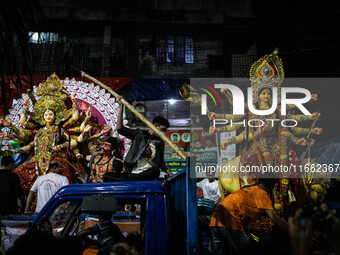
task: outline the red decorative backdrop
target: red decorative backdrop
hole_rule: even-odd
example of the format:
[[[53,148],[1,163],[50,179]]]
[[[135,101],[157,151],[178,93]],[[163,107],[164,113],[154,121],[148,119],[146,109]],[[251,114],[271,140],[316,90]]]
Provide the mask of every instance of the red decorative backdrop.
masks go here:
[[[5,116],[8,112],[12,105],[13,99],[19,99],[23,93],[26,93],[28,89],[32,89],[33,85],[37,86],[43,81],[47,79],[47,76],[33,76],[31,81],[30,76],[26,75],[21,75],[19,76],[5,76],[5,98],[3,98],[3,94],[0,86],[0,116]],[[130,83],[134,79],[126,77],[95,77],[99,80],[111,88],[115,91],[119,90]],[[90,83],[91,82],[87,78],[79,77],[69,77],[70,79],[73,78],[78,81],[82,81]],[[65,76],[60,76],[59,79],[65,79]],[[1,77],[0,82],[2,82]]]

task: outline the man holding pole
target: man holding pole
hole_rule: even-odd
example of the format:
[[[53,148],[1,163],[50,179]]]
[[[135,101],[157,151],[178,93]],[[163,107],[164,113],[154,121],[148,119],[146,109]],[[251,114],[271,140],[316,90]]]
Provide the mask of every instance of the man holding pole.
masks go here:
[[[147,131],[139,129],[131,129],[123,126],[123,106],[121,101],[122,97],[118,95],[117,100],[120,105],[120,109],[117,122],[117,131],[122,135],[132,140],[132,143],[129,151],[125,158],[124,165],[123,174],[107,173],[105,174],[104,181],[115,181],[150,180],[159,179],[160,169],[164,171],[166,174],[171,175],[171,171],[167,169],[164,159],[164,142],[159,138],[160,132],[165,133],[170,126],[168,120],[160,116],[156,117],[152,122],[157,129],[156,131],[150,129]]]

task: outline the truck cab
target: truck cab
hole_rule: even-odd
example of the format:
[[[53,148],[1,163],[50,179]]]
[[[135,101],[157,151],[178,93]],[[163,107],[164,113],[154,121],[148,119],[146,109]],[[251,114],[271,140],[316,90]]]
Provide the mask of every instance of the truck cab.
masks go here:
[[[36,217],[33,223],[26,232],[26,236],[35,230],[48,229],[54,234],[63,238],[72,235],[77,235],[78,232],[99,222],[99,213],[84,211],[83,200],[92,197],[105,200],[104,197],[114,197],[117,202],[117,211],[113,213],[112,221],[119,227],[122,233],[126,235],[132,232],[139,232],[143,238],[145,254],[195,254],[197,250],[197,213],[196,198],[195,179],[189,177],[188,168],[175,174],[163,182],[159,180],[149,181],[114,182],[69,185],[62,188],[53,196]],[[140,215],[135,214],[128,209],[134,206],[140,209]]]

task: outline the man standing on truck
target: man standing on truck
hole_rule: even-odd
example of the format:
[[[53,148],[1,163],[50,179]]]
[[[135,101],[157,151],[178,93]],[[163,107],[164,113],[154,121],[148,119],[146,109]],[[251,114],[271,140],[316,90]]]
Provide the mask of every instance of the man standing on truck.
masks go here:
[[[139,129],[131,129],[123,126],[123,107],[120,100],[121,96],[116,99],[120,105],[120,109],[117,122],[117,131],[122,135],[132,140],[131,146],[125,158],[124,167],[122,174],[107,173],[105,177],[105,181],[122,181],[153,180],[159,178],[160,170],[161,168],[166,174],[171,175],[171,171],[166,166],[164,159],[164,143],[151,128],[147,131]],[[153,123],[161,132],[166,133],[170,125],[168,120],[160,116],[153,118]]]
[[[38,177],[34,183],[28,195],[25,211],[25,213],[32,213],[31,207],[36,194],[37,196],[37,203],[35,212],[40,212],[40,211],[54,194],[62,187],[69,184],[68,179],[64,176],[61,175],[64,170],[62,164],[59,160],[52,160],[49,165],[49,170],[48,174]]]
[[[211,217],[210,228],[212,234],[213,248],[214,254],[248,254],[250,244],[250,240],[245,231],[245,227],[251,222],[257,219],[264,211],[268,216],[272,222],[287,233],[288,233],[288,223],[280,218],[275,212],[270,199],[269,194],[278,179],[258,179],[258,184],[256,185],[246,187],[234,192],[227,196],[219,203]]]

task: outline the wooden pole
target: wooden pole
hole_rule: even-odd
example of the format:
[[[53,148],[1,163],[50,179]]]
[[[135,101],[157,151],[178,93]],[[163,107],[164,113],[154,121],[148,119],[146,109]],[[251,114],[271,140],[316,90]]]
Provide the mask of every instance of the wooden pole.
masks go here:
[[[130,104],[123,98],[121,100],[122,104],[126,107],[132,112],[142,121],[151,129],[166,143],[183,159],[185,160],[186,158],[186,154],[175,144],[162,132],[158,129],[147,119]],[[89,79],[100,86],[108,91],[116,98],[120,95],[118,94],[106,85],[98,80],[82,71],[81,70],[81,75]]]

